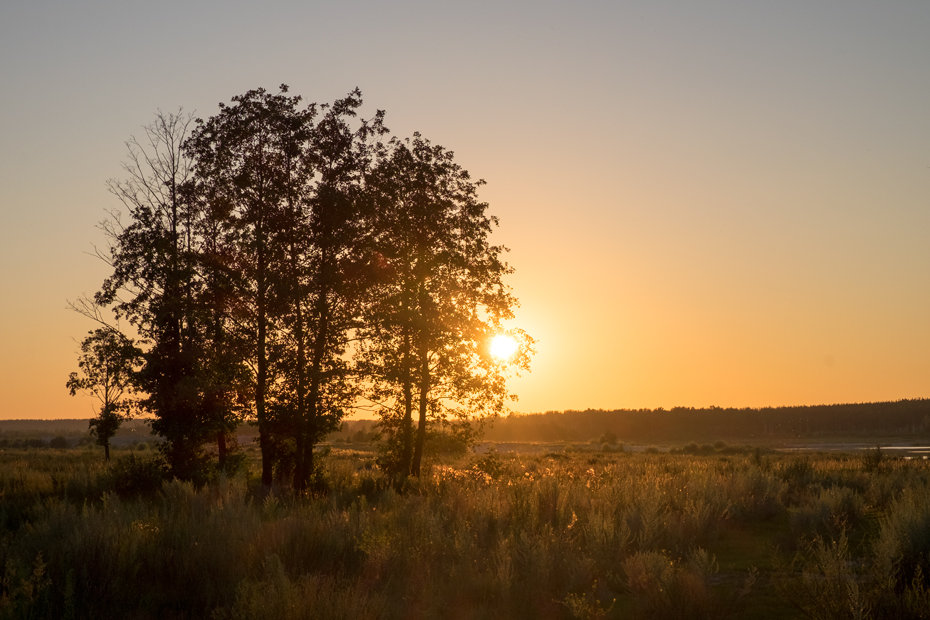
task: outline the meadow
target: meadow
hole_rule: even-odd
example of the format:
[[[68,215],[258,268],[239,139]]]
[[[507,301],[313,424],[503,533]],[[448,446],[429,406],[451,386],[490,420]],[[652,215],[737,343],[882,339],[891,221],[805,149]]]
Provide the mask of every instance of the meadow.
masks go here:
[[[634,452],[617,445],[594,445],[431,457],[420,479],[399,485],[383,475],[369,444],[334,444],[321,459],[323,472],[313,494],[262,493],[257,466],[249,448],[238,472],[218,475],[200,486],[163,478],[152,449],[117,449],[109,466],[91,448],[5,448],[0,459],[0,618],[631,618],[925,618],[930,616],[930,465],[926,460],[895,457],[877,449],[846,453],[782,453],[759,448],[739,448],[721,444]]]

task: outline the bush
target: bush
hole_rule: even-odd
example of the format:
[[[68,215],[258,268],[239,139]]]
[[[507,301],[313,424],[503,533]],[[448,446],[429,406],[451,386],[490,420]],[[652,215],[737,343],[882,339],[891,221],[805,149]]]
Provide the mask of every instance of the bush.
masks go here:
[[[791,483],[806,484],[810,483],[814,472],[813,464],[806,456],[792,459],[781,467],[780,471],[783,479],[787,482]]]
[[[219,475],[202,485],[167,480],[154,452],[119,451],[108,466],[88,451],[0,451],[0,617],[92,617],[320,617],[399,618],[610,617],[680,618],[769,617],[925,617],[930,601],[930,470],[923,461],[899,461],[872,474],[863,473],[859,456],[765,454],[765,469],[753,453],[722,458],[719,445],[712,456],[589,453],[485,453],[466,460],[431,461],[433,470],[398,493],[368,453],[335,449],[321,463],[329,494],[250,494],[248,474]]]
[[[163,483],[168,478],[164,465],[161,460],[155,458],[137,457],[134,453],[116,460],[110,466],[107,477],[108,487],[120,497],[150,496],[159,491]]]
[[[780,587],[784,596],[793,602],[809,618],[840,618],[863,619],[872,617],[872,600],[868,585],[857,571],[850,554],[846,535],[843,531],[836,540],[828,542],[818,536],[794,561],[794,572],[799,576],[781,582]]]
[[[919,577],[923,587],[930,586],[930,492],[925,488],[918,490],[912,490],[906,493],[891,505],[881,520],[879,533],[873,548],[876,566],[879,572],[893,578],[895,592],[902,592],[912,587],[915,579]]]
[[[863,470],[869,473],[873,473],[879,470],[884,460],[884,454],[879,446],[877,446],[873,449],[867,449],[863,452],[862,459]]]
[[[755,576],[752,572],[746,577],[740,589],[735,592],[726,592],[713,586],[713,581],[720,570],[715,557],[699,548],[692,551],[684,561],[676,561],[663,552],[636,552],[622,562],[622,569],[626,579],[626,587],[634,597],[634,601],[638,609],[637,617],[661,618],[722,618],[737,613],[741,599],[747,595],[755,583]]]
[[[65,437],[61,436],[54,436],[49,442],[49,447],[55,449],[66,449],[70,447],[70,442]]]
[[[505,469],[504,465],[497,452],[492,450],[477,460],[474,466],[476,469],[494,478],[500,477],[503,473]]]
[[[459,457],[463,456],[467,453],[469,445],[466,437],[460,434],[450,433],[438,431],[428,431],[424,448],[425,454],[435,457],[440,456]]]

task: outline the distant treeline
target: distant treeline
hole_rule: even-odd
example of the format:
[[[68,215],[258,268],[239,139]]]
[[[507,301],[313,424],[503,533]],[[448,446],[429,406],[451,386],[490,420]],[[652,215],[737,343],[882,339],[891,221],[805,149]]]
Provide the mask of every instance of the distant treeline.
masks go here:
[[[481,439],[488,441],[513,442],[587,442],[605,439],[629,443],[679,443],[723,440],[727,441],[756,442],[816,439],[832,440],[846,438],[868,441],[875,437],[905,437],[930,440],[930,398],[891,402],[760,408],[689,408],[621,410],[594,410],[517,414],[497,419],[485,426]],[[69,420],[0,420],[0,439],[29,438],[49,438],[60,435],[71,436],[87,433],[87,419]],[[327,441],[368,441],[376,439],[377,420],[345,420],[338,431],[328,434]],[[148,438],[149,429],[145,420],[128,421],[116,438],[141,440]],[[254,425],[242,424],[237,433],[241,445],[254,440],[256,433]]]
[[[743,442],[848,437],[867,441],[873,437],[905,436],[930,438],[930,398],[892,402],[809,406],[752,408],[695,408],[677,407],[672,409],[602,410],[571,411],[511,416],[499,419],[484,433],[484,439],[492,441],[595,441],[604,436],[621,442],[646,443],[726,440]]]
[[[48,420],[28,419],[0,420],[0,439],[31,438],[31,439],[42,438],[48,439],[56,436],[75,437],[88,435],[88,418],[77,418],[73,419],[56,419]],[[145,419],[133,419],[125,422],[117,432],[117,436],[143,436],[149,439],[150,429]]]

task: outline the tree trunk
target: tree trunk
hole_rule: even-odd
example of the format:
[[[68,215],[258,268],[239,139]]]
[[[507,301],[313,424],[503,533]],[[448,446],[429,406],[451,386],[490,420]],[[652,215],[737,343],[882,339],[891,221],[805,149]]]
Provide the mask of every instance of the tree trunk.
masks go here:
[[[218,465],[220,470],[224,470],[225,469],[228,452],[226,432],[224,430],[220,430],[217,434]]]
[[[313,450],[314,446],[312,442],[308,442],[306,446],[306,453],[305,457],[306,461],[306,466],[308,474],[308,478],[307,482],[308,484],[311,477],[314,472],[315,465],[314,460],[314,455]],[[310,485],[306,484],[305,483],[305,487]]]
[[[430,386],[429,357],[428,351],[425,345],[425,338],[419,349],[420,360],[419,379],[419,417],[411,471],[414,476],[419,477],[426,436],[427,425],[428,397]]]
[[[305,445],[308,439],[308,409],[305,396],[306,385],[306,355],[304,341],[303,319],[302,306],[298,294],[295,300],[295,337],[297,341],[296,361],[297,369],[296,456],[293,484],[294,490],[305,491],[308,472],[305,456]]]
[[[211,326],[212,352],[212,358],[211,363],[217,371],[223,369],[220,389],[224,391],[228,389],[228,376],[225,369],[225,353],[224,348],[225,332],[223,324],[223,309],[220,295],[215,295],[212,304],[212,322]],[[226,422],[226,417],[229,412],[229,399],[225,396],[221,396],[222,392],[218,390],[215,397],[209,400],[210,406],[206,411],[210,417],[210,421],[217,424],[217,438],[218,465],[221,470],[225,468],[228,454]],[[211,270],[208,280],[208,286],[213,290],[219,290],[219,285],[215,272]]]
[[[323,246],[317,276],[316,320],[313,332],[313,353],[308,376],[304,381],[309,380],[309,393],[305,404],[306,418],[303,422],[303,438],[298,443],[298,456],[299,470],[295,475],[294,487],[298,490],[305,490],[314,471],[313,455],[312,453],[320,426],[319,421],[323,375],[323,361],[326,351],[326,344],[329,338],[330,323],[329,288],[329,252]],[[301,342],[298,342],[298,356],[303,369],[306,365],[304,360],[305,354]]]
[[[105,456],[105,460],[107,463],[110,459],[110,447],[109,442],[105,442],[107,443],[104,443]]]
[[[413,438],[412,419],[413,397],[413,385],[410,335],[408,330],[404,335],[404,349],[403,353],[404,367],[403,389],[404,401],[404,410],[401,431],[401,451],[399,469],[405,476],[411,474],[412,460],[412,448]]]
[[[263,487],[269,490],[273,483],[272,472],[271,444],[265,408],[265,391],[267,380],[266,336],[266,284],[265,245],[264,232],[260,217],[256,226],[257,258],[256,282],[257,340],[256,346],[257,368],[255,402],[258,425],[262,467],[261,479]]]

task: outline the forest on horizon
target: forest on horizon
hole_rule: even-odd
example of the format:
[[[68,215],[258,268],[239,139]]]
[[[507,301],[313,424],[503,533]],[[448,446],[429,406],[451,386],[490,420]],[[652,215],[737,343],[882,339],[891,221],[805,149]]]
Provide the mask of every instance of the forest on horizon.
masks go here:
[[[859,403],[807,406],[787,406],[758,408],[676,407],[669,409],[572,410],[510,415],[494,419],[485,425],[479,441],[504,442],[580,442],[597,441],[605,437],[621,442],[756,441],[760,442],[796,439],[802,436],[806,439],[847,437],[868,440],[878,437],[930,437],[930,399],[905,399],[892,402]],[[87,433],[87,419],[35,420],[0,420],[0,438],[71,436]],[[350,419],[344,421],[339,429],[326,438],[330,441],[368,440],[377,430],[377,419]],[[117,436],[116,442],[148,440],[144,418],[127,421]],[[254,426],[247,423],[240,427],[239,436],[248,437],[256,433]]]

